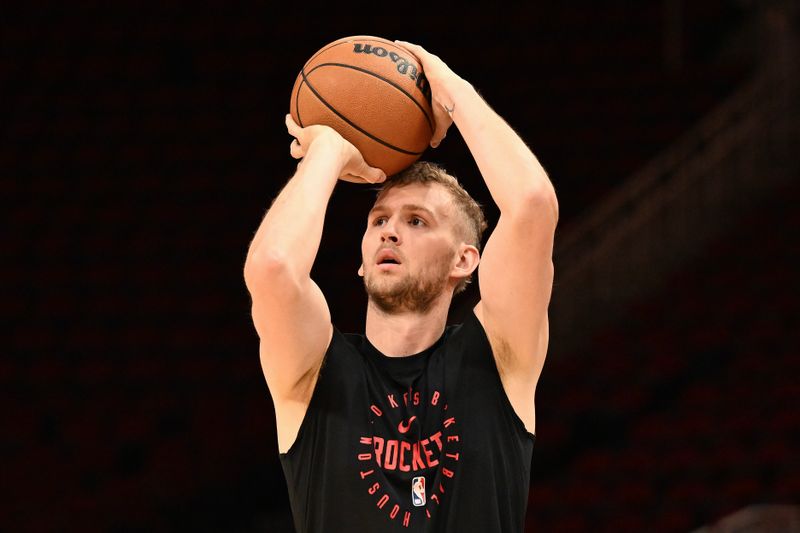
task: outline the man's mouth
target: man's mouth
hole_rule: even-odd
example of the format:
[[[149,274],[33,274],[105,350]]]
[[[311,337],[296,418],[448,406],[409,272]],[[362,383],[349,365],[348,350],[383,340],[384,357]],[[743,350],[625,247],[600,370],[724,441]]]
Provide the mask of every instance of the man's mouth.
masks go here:
[[[386,248],[379,251],[376,258],[376,263],[379,265],[397,265],[401,264],[398,255],[391,249]]]

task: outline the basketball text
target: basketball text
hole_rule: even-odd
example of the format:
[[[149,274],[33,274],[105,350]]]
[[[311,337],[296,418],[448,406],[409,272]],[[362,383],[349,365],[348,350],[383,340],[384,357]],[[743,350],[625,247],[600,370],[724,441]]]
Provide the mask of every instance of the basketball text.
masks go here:
[[[391,52],[382,47],[374,47],[368,44],[354,43],[354,53],[361,54],[372,54],[378,57],[386,57],[396,65],[397,72],[411,79],[429,102],[431,101],[431,94],[429,85],[424,73],[420,72],[416,66],[410,63],[406,59],[395,52]]]

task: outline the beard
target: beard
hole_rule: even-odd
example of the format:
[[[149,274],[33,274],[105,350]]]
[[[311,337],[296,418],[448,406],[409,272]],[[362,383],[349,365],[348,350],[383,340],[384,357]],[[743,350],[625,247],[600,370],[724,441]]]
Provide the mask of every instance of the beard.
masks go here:
[[[364,276],[364,284],[369,300],[385,313],[389,314],[403,311],[417,313],[426,313],[442,293],[447,285],[450,266],[448,260],[444,259],[437,262],[430,268],[417,275],[404,274],[400,279],[395,279],[388,275],[384,276],[378,273],[370,273]]]

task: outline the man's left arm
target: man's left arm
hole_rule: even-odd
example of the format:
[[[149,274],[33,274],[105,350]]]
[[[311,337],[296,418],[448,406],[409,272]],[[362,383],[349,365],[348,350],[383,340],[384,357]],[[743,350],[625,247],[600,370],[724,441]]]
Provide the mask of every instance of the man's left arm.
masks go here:
[[[500,116],[493,111],[470,84],[456,75],[437,57],[414,45],[401,43],[419,57],[432,88],[437,127],[431,146],[438,145],[450,124],[455,123],[471,152],[501,214],[498,222],[485,247],[479,269],[480,302],[474,310],[490,339],[500,373],[508,389],[509,379],[522,388],[534,387],[543,366],[548,344],[548,325],[547,310],[551,295],[554,275],[552,259],[554,234],[558,218],[558,205],[554,188],[541,164],[522,140]]]
[[[548,343],[548,325],[547,310],[551,295],[554,273],[552,261],[554,234],[558,218],[558,205],[554,189],[539,161],[507,123],[490,108],[470,85],[454,92],[453,119],[473,155],[492,197],[500,211],[499,221],[484,247],[478,274],[481,299],[475,310],[490,338],[501,373],[513,374],[520,379],[537,381],[543,365]]]

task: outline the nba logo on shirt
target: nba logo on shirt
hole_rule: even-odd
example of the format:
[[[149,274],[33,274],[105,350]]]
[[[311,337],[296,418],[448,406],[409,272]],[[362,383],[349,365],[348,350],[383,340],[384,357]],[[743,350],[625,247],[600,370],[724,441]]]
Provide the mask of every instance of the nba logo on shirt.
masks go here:
[[[412,484],[412,501],[414,506],[424,506],[426,502],[425,483],[425,477],[423,476],[413,477]]]

